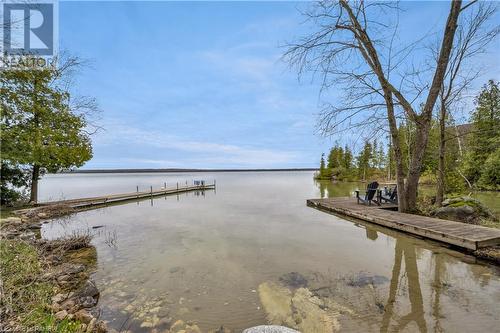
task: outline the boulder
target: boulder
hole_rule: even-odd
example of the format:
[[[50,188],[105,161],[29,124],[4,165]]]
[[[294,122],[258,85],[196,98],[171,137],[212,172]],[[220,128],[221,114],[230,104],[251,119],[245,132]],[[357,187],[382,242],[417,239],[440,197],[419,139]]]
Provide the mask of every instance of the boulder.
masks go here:
[[[67,295],[60,293],[56,295],[51,298],[52,302],[57,303],[62,303],[65,299],[66,301]]]
[[[89,308],[94,307],[97,303],[97,299],[94,298],[90,296],[85,296],[87,297],[80,297],[79,302],[80,300],[80,305],[85,308]]]
[[[474,224],[478,224],[482,218],[495,219],[495,217],[488,208],[479,201],[468,196],[464,196],[460,197],[455,197],[444,200],[441,207],[437,208],[433,213],[433,215],[439,218]]]
[[[95,318],[93,318],[87,326],[87,328],[86,332],[89,333],[93,332],[96,324],[97,319]]]
[[[93,316],[88,312],[84,309],[81,309],[74,314],[76,319],[85,324],[86,324],[90,323],[93,318]]]
[[[76,304],[75,299],[67,299],[60,305],[62,309],[72,312],[70,310],[75,307]]]
[[[95,283],[89,280],[85,282],[85,283],[76,294],[76,296],[81,298],[84,297],[96,297],[96,299],[99,295],[99,292],[96,286],[95,287]]]
[[[108,332],[108,329],[106,323],[104,321],[100,321],[96,323],[95,327],[95,331],[98,333],[104,333]]]
[[[437,208],[434,213],[435,216],[441,219],[446,219],[463,222],[470,223],[475,223],[477,217],[473,208],[467,205],[456,207],[445,206]]]
[[[71,278],[70,275],[64,274],[59,276],[58,275],[57,280],[59,283],[66,282]]]
[[[186,326],[184,321],[180,320],[177,320],[170,328],[170,332],[174,333],[179,331],[184,330],[185,326]]]
[[[231,330],[223,326],[221,326],[217,329],[208,331],[208,333],[231,333]]]
[[[186,332],[187,333],[201,333],[201,331],[197,324],[193,324],[191,325],[187,325],[185,330]]]
[[[59,320],[62,320],[66,318],[68,314],[66,310],[62,310],[60,311],[55,314],[55,318]]]
[[[61,269],[64,274],[68,274],[72,275],[73,274],[77,274],[84,271],[85,270],[85,266],[82,264],[63,264]]]
[[[36,230],[41,229],[41,225],[38,223],[34,223],[29,225],[28,226],[27,228],[31,230]]]

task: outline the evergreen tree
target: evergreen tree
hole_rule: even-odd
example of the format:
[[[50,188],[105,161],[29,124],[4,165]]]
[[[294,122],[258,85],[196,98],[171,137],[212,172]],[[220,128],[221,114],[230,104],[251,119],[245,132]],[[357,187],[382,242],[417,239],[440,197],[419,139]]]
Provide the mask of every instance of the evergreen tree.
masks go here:
[[[465,172],[466,176],[471,183],[476,183],[480,178],[482,173],[486,167],[486,162],[492,154],[495,154],[500,144],[500,95],[498,82],[491,80],[483,88],[476,100],[476,108],[472,115],[471,119],[473,124],[473,128],[469,146],[469,151],[466,157],[465,168]],[[489,161],[488,166],[491,166],[496,159],[494,157]],[[483,184],[489,177],[483,178]]]
[[[364,146],[357,158],[358,175],[362,180],[366,180],[370,175],[370,162],[372,158],[372,145],[369,141],[365,141]]]
[[[37,70],[19,71],[1,71],[0,80],[1,129],[2,161],[7,161],[13,165],[20,165],[29,166],[31,170],[31,185],[30,202],[37,202],[38,180],[45,171],[56,172],[67,168],[80,166],[92,157],[92,151],[90,139],[85,130],[87,124],[83,115],[76,115],[71,107],[69,93],[55,84],[59,74],[57,70]]]
[[[324,156],[324,152],[321,156],[320,163],[319,178],[321,178],[325,175],[326,171],[325,161]]]
[[[343,149],[339,146],[336,144],[330,151],[328,158],[328,162],[327,167],[329,169],[333,169],[341,167],[343,162],[344,154]]]
[[[351,151],[347,145],[346,145],[344,149],[343,167],[348,171],[351,171],[353,166],[352,164],[353,162],[353,155]]]

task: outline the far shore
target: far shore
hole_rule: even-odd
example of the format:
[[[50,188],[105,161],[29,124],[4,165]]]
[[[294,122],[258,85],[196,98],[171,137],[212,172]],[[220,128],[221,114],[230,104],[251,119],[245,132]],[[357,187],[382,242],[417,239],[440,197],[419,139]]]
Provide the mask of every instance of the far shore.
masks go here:
[[[76,170],[62,171],[56,174],[88,173],[167,173],[190,172],[282,172],[289,171],[287,172],[300,171],[316,171],[320,169],[316,168],[288,168],[266,169],[176,169],[171,168],[167,169],[80,169]]]

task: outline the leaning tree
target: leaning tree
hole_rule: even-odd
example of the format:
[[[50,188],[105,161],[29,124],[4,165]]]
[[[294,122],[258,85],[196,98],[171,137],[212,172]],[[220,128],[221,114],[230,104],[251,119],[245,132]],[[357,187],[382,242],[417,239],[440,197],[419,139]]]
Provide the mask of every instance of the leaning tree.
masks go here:
[[[291,66],[297,68],[300,76],[309,71],[320,76],[322,84],[322,97],[326,96],[333,88],[344,93],[333,103],[327,103],[320,116],[319,125],[321,132],[331,135],[356,126],[366,130],[374,131],[388,127],[395,159],[400,211],[407,212],[415,208],[419,181],[434,110],[447,70],[460,14],[477,1],[464,4],[460,0],[451,2],[445,25],[441,34],[437,58],[426,57],[420,46],[432,35],[428,34],[418,40],[407,44],[398,41],[400,9],[398,3],[390,2],[341,1],[325,1],[315,4],[303,13],[312,24],[314,31],[288,45],[284,57]],[[397,125],[405,118],[415,129],[415,136],[408,167],[404,165],[401,140]],[[415,63],[415,59],[424,59],[419,63]]]

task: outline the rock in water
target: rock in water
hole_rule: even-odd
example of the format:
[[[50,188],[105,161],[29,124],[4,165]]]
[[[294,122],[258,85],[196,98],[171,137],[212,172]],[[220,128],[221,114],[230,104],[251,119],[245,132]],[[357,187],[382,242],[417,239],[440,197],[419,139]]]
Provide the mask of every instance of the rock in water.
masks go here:
[[[86,281],[86,282],[82,288],[78,291],[77,296],[80,297],[97,297],[99,296],[99,292],[97,288],[93,282],[91,281]]]
[[[262,304],[267,314],[267,318],[270,323],[276,325],[281,325],[295,329],[303,332],[330,333],[340,330],[340,324],[337,318],[341,313],[329,309],[320,298],[314,296],[310,290],[306,288],[299,288],[294,293],[289,289],[281,285],[270,282],[266,282],[259,285],[259,296]]]
[[[299,331],[282,326],[272,325],[260,325],[262,326],[258,326],[250,328],[244,330],[243,333],[300,333]]]
[[[361,272],[361,273],[349,281],[348,280],[347,285],[355,287],[363,287],[369,285],[380,285],[389,282],[389,280],[387,277],[378,275],[369,275],[365,273]]]
[[[294,288],[296,288],[307,287],[308,283],[307,279],[301,274],[297,272],[290,272],[280,277],[280,282],[287,286]]]

